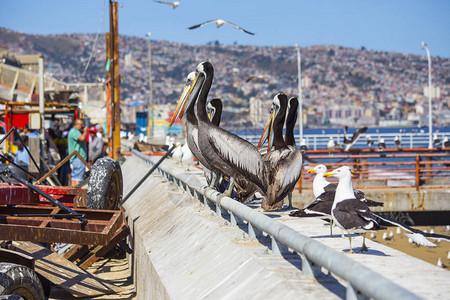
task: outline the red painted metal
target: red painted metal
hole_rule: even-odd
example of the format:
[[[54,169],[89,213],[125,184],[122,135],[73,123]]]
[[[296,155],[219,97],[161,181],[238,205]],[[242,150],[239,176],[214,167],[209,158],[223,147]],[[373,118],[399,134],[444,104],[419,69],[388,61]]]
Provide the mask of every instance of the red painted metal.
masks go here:
[[[3,183],[0,183],[0,205],[29,205],[27,204],[51,205],[51,202],[41,196],[36,194],[27,187],[22,185],[15,185]],[[37,188],[48,194],[59,201],[70,207],[74,206],[74,202],[79,203],[75,206],[81,207],[80,203],[84,203],[85,201],[86,190],[81,188],[60,186],[55,187],[38,185]]]

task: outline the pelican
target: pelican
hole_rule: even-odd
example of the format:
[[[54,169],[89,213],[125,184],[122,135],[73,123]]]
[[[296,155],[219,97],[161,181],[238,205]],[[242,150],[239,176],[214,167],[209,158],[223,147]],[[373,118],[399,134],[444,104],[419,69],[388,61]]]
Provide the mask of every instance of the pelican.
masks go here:
[[[368,251],[367,247],[365,244],[365,234],[367,231],[383,229],[379,224],[376,218],[365,203],[356,199],[353,189],[351,178],[351,170],[348,166],[344,166],[322,175],[325,177],[335,177],[339,179],[339,182],[336,191],[335,197],[331,211],[332,220],[337,226],[347,232],[348,234],[350,245],[350,253],[354,253],[351,244],[351,233],[362,233],[363,237],[363,244],[359,252]]]
[[[154,2],[160,3],[163,4],[171,5],[173,9],[177,8],[180,4],[181,0],[179,1],[172,2],[168,1],[161,1],[155,0]]]
[[[286,112],[288,99],[285,94],[281,93],[275,96],[273,100],[272,111],[270,118],[272,118],[271,129],[269,135],[269,142],[268,151],[264,158],[265,169],[267,181],[267,197],[263,197],[262,204],[262,209],[267,210],[283,208],[284,198],[290,194],[294,188],[300,177],[303,164],[302,153],[300,149],[290,149],[284,140],[282,135]]]
[[[222,19],[218,19],[216,20],[210,20],[200,24],[194,25],[190,27],[187,28],[190,29],[190,30],[198,28],[210,23],[214,23],[216,24],[218,28],[225,24],[227,24],[233,27],[246,33],[251,35],[255,35],[255,33],[250,32],[230,22],[226,21]]]
[[[295,217],[320,217],[326,219],[331,219],[331,210],[336,193],[337,183],[329,183],[323,175],[328,171],[326,165],[320,164],[309,170],[306,173],[316,173],[313,182],[313,193],[316,200],[314,201],[303,209],[295,211],[290,213],[290,216]],[[363,192],[354,188],[354,193],[357,199],[369,206],[383,206],[383,203],[367,199]],[[332,235],[332,222],[330,222],[330,235]]]
[[[198,142],[198,121],[196,116],[194,107],[195,101],[187,101],[189,93],[193,87],[193,82],[195,78],[195,72],[191,72],[186,78],[185,87],[183,91],[176,109],[169,124],[169,129],[178,117],[181,119],[186,113],[186,142],[189,148],[192,153],[205,168],[212,171],[212,168],[204,157],[199,149]],[[213,178],[208,186],[213,187],[216,183],[217,175],[213,172]]]
[[[289,99],[288,106],[288,112],[286,118],[285,129],[286,127],[285,134],[285,142],[289,149],[293,150],[292,151],[296,149],[296,144],[294,136],[294,128],[296,123],[298,112],[298,107],[299,103],[297,97],[293,97]]]
[[[210,170],[230,177],[230,185],[228,189],[224,194],[230,196],[236,178],[250,181],[255,184],[262,195],[266,195],[267,184],[264,174],[264,163],[260,154],[254,145],[240,137],[212,124],[207,115],[206,108],[206,99],[212,84],[214,70],[212,65],[208,62],[202,62],[197,66],[194,81],[187,96],[184,100],[190,108],[197,102],[198,134],[198,145],[202,155],[205,159],[211,168]]]

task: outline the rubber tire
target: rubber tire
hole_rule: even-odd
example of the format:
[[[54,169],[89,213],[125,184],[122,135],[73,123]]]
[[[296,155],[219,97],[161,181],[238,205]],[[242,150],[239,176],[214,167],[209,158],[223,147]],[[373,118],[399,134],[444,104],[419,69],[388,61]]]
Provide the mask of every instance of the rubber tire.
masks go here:
[[[36,273],[31,269],[22,265],[15,264],[11,263],[0,263],[0,295],[8,295],[12,294],[19,295],[25,299],[34,300],[42,300],[46,299],[44,293],[42,285]]]
[[[123,192],[123,179],[120,164],[115,160],[108,158],[100,158],[95,163],[92,168],[88,183],[87,192],[87,198],[86,205],[88,209],[93,209],[119,210],[122,202]]]

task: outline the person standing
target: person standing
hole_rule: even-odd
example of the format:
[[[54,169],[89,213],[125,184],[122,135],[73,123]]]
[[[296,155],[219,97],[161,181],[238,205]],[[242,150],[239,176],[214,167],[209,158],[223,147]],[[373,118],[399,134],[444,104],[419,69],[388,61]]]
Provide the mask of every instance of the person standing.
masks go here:
[[[89,149],[89,160],[92,165],[94,164],[97,159],[102,157],[103,149],[103,140],[97,136],[97,130],[94,126],[89,129],[90,134]]]
[[[81,119],[77,119],[74,124],[72,129],[69,131],[68,140],[68,150],[69,156],[73,151],[77,150],[80,154],[83,159],[87,160],[87,151],[86,140],[88,129],[89,128],[85,127],[83,122]],[[71,166],[72,186],[76,186],[82,181],[84,180],[85,168],[84,164],[75,154],[70,160]]]
[[[29,149],[28,144],[28,136],[24,135],[23,134],[22,139],[24,144],[23,145],[21,141],[18,142],[18,148],[15,153],[15,158],[14,160],[17,164],[17,162],[21,162],[27,166],[28,168],[29,162],[29,155],[25,148]]]

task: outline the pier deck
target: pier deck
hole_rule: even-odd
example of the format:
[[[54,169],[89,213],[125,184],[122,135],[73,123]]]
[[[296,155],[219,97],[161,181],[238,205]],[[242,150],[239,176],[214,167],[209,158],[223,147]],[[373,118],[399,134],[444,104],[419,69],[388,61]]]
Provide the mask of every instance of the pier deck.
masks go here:
[[[160,299],[206,299],[231,298],[235,299],[266,298],[298,299],[300,294],[304,298],[327,299],[346,298],[346,282],[335,276],[323,276],[313,279],[302,276],[301,260],[299,255],[295,253],[280,255],[273,254],[269,237],[250,238],[246,232],[217,215],[208,207],[156,173],[151,176],[145,182],[125,204],[129,223],[131,227],[135,253],[130,260],[134,275],[138,298],[154,297]],[[450,291],[449,284],[450,272],[378,243],[366,240],[370,252],[363,254],[343,254],[399,285],[419,297],[427,299],[445,299]],[[341,253],[349,247],[348,240],[340,237],[340,233],[336,228],[334,237],[329,237],[329,228],[324,221],[312,218],[308,219],[289,218],[287,210],[275,212],[265,213],[273,219]],[[124,175],[124,196],[150,167],[133,156],[128,158],[122,167]],[[202,172],[193,166],[188,172],[169,158],[161,166],[166,170],[170,169],[174,177],[180,174],[189,179],[189,183],[201,185],[205,184]],[[362,242],[362,238],[357,236],[353,240],[353,247],[358,250]],[[255,210],[260,210],[258,203],[248,205]],[[148,158],[156,162],[158,157]]]

